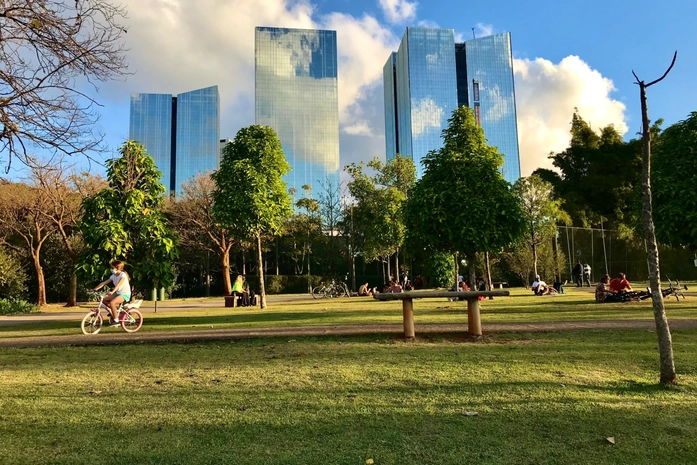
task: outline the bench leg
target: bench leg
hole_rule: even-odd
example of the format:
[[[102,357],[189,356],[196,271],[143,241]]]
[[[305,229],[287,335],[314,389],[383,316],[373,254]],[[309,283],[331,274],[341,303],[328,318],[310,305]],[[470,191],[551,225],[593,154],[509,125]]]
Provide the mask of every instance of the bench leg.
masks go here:
[[[405,338],[410,339],[415,337],[414,321],[413,310],[413,299],[403,299],[403,318],[404,334]]]
[[[469,298],[468,301],[468,333],[477,336],[481,336],[482,334],[479,300],[476,298]]]

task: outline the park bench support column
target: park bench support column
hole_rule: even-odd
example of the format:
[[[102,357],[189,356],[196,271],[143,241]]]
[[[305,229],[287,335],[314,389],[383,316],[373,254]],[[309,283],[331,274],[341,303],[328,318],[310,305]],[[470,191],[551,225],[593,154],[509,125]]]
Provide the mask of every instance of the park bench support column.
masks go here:
[[[413,305],[413,300],[410,298],[406,298],[402,300],[403,304],[403,320],[404,332],[405,338],[409,339],[413,339],[415,336],[414,320]]]
[[[482,332],[479,301],[476,297],[467,299],[468,313],[468,332],[473,335],[477,336],[481,336]]]

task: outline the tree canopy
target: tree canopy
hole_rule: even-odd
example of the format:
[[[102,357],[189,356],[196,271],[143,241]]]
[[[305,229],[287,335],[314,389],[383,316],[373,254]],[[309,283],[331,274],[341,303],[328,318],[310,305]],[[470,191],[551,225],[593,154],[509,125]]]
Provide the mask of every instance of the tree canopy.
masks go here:
[[[136,283],[145,288],[169,287],[173,284],[175,276],[172,266],[178,255],[177,236],[168,225],[163,212],[165,187],[160,181],[162,175],[155,166],[153,158],[147,154],[143,146],[134,141],[127,141],[120,149],[121,157],[107,161],[107,171],[108,187],[85,199],[82,204],[82,214],[79,228],[83,234],[85,242],[91,246],[82,253],[78,263],[78,272],[94,279],[100,279],[108,268],[108,263],[115,259],[124,260]]]
[[[454,111],[448,126],[442,133],[444,145],[441,149],[429,152],[422,162],[425,168],[423,177],[417,181],[410,193],[405,215],[410,244],[414,247],[451,253],[465,253],[470,265],[470,281],[474,280],[474,258],[476,253],[497,251],[519,238],[524,231],[524,218],[520,203],[499,171],[504,159],[496,148],[487,145],[482,128],[476,125],[473,110],[463,106]]]
[[[657,144],[653,147],[652,162],[652,182],[654,207],[653,211],[657,237],[663,243],[674,246],[686,246],[697,250],[697,192],[694,187],[697,183],[697,112],[692,112],[688,118],[669,127],[663,132]]]
[[[526,232],[521,239],[532,254],[532,266],[533,274],[537,276],[538,247],[544,243],[551,240],[557,233],[557,222],[569,223],[568,215],[561,209],[560,201],[553,198],[553,186],[536,175],[532,175],[528,177],[520,178],[513,187],[513,192],[520,198],[523,208]]]
[[[287,219],[292,213],[292,207],[285,183],[282,178],[291,169],[285,158],[280,140],[272,128],[258,125],[253,125],[240,130],[233,141],[223,149],[223,158],[219,168],[212,176],[217,188],[213,191],[213,217],[223,226],[239,233],[242,238],[256,238],[258,254],[258,269],[260,281],[261,307],[266,308],[261,245],[262,235],[277,235],[283,228]]]

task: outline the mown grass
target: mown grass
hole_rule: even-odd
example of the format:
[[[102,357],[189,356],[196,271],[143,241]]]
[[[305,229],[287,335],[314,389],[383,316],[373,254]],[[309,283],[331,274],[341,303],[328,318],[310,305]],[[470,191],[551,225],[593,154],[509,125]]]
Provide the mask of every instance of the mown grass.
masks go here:
[[[222,298],[212,300],[196,299],[184,301],[168,301],[160,305],[160,313],[145,312],[142,332],[181,331],[186,330],[275,327],[318,325],[367,324],[400,324],[402,320],[401,302],[382,302],[369,298],[347,298],[328,300],[306,300],[271,304],[264,311],[257,308],[222,308]],[[564,295],[538,297],[523,289],[511,289],[512,296],[481,301],[482,321],[486,331],[486,323],[503,323],[608,320],[649,320],[653,318],[651,301],[618,303],[595,304],[592,291],[572,288]],[[415,301],[415,324],[436,323],[466,323],[466,302],[450,302],[444,299],[424,299]],[[82,313],[76,311],[74,320],[12,326],[0,326],[0,338],[80,334],[79,323]],[[666,301],[667,312],[670,319],[691,319],[697,317],[697,301],[692,297],[676,302],[673,298]],[[119,332],[120,328],[105,328],[101,331]],[[221,304],[219,308],[210,308],[211,302]]]
[[[697,329],[674,330],[675,356],[681,383],[675,387],[658,387],[656,333],[643,330],[605,330],[540,333],[508,333],[489,336],[482,342],[464,341],[453,336],[435,335],[408,343],[390,336],[260,339],[184,345],[164,344],[2,350],[0,356],[0,464],[43,464],[363,464],[370,458],[377,464],[604,464],[697,463]],[[608,444],[606,437],[615,437],[616,445]]]

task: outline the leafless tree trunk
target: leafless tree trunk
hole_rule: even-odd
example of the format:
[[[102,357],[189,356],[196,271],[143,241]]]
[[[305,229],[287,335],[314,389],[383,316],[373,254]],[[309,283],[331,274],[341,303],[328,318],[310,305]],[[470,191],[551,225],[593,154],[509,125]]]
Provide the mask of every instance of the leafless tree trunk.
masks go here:
[[[493,286],[491,276],[490,257],[489,252],[485,252],[484,254],[485,260],[485,267],[486,275],[488,290],[492,290]],[[489,299],[493,299],[492,295],[491,297],[490,295]]]
[[[652,213],[652,202],[650,176],[651,137],[647,103],[646,88],[661,81],[670,71],[675,63],[677,56],[676,50],[671,64],[662,77],[647,84],[641,80],[633,73],[640,90],[643,130],[643,203],[642,216],[647,244],[649,267],[649,277],[659,346],[660,360],[660,383],[665,384],[677,384],[677,376],[675,370],[671,336],[660,286],[659,256]]]
[[[262,252],[261,233],[257,233],[258,262],[258,271],[260,291],[260,308],[265,310],[266,306],[266,296],[265,291],[264,276],[262,262],[263,261]]]

